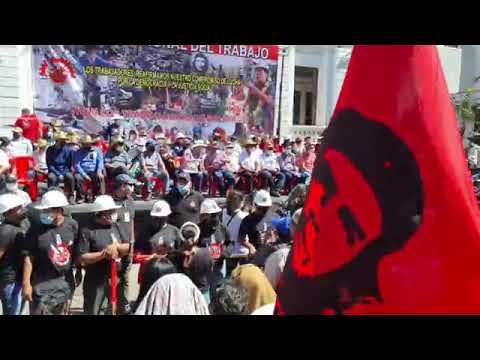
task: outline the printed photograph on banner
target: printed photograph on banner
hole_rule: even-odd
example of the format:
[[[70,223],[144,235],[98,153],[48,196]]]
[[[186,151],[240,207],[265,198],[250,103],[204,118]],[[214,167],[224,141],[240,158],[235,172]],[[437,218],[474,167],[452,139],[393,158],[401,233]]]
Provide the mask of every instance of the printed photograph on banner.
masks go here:
[[[103,133],[115,117],[121,116],[124,120],[124,131],[143,128],[149,130],[160,126],[167,137],[179,131],[198,139],[206,139],[215,128],[223,128],[226,134],[241,137],[251,134],[273,134],[275,94],[277,76],[278,46],[269,45],[69,45],[34,45],[33,52],[35,111],[47,122],[60,118],[67,126],[80,132]]]

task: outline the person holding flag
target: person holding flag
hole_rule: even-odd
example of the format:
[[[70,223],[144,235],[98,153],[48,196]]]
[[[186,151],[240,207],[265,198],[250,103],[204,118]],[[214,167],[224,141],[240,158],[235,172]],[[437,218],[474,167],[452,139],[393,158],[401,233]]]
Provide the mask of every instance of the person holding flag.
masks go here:
[[[316,160],[307,197],[283,275],[277,287],[276,314],[480,314],[480,215],[466,163],[454,111],[447,89],[440,60],[435,46],[396,46],[355,46],[337,105]]]

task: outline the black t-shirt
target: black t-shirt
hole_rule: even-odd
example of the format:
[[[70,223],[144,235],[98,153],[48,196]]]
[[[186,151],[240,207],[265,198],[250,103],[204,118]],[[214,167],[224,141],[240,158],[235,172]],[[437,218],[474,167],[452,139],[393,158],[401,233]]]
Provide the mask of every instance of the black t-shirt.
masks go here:
[[[261,239],[261,233],[266,231],[272,226],[271,224],[272,220],[278,217],[274,212],[268,211],[266,215],[262,217],[259,217],[254,213],[247,215],[242,221],[240,225],[239,232],[239,240],[243,239],[244,235],[248,235],[249,242],[256,248],[259,248],[263,245]]]
[[[0,260],[0,284],[4,284],[13,282],[21,277],[21,255],[20,257],[21,246],[24,242],[24,230],[19,226],[7,223],[0,224],[0,250],[5,251],[3,256]]]
[[[111,225],[100,225],[93,220],[80,230],[78,249],[79,256],[92,252],[101,252],[110,245],[115,242],[122,243],[129,243],[128,239],[122,236],[120,228],[118,223]],[[93,264],[85,266],[85,278],[87,281],[102,282],[110,276],[110,260],[105,259]],[[125,268],[122,263],[117,270],[121,273],[124,272]]]
[[[203,203],[204,197],[200,193],[195,191],[191,191],[185,198],[175,189],[166,196],[165,199],[169,204],[171,208],[172,213],[169,217],[169,223],[175,226],[180,229],[183,224],[187,222],[192,222],[198,225],[200,217],[200,208],[202,201]]]
[[[146,231],[141,235],[137,245],[135,248],[145,254],[151,254],[155,252],[158,247],[164,245],[170,248],[179,249],[181,246],[182,240],[180,232],[178,228],[170,224],[166,224],[163,228],[155,232],[154,227],[150,225]]]
[[[119,227],[123,237],[128,241],[133,243],[134,238],[133,237],[132,229],[133,229],[132,223],[134,222],[135,214],[135,208],[133,200],[127,199],[123,200],[115,199],[115,204],[123,207],[118,210],[118,218],[117,223]]]
[[[64,221],[60,226],[37,224],[32,225],[26,234],[25,239],[25,243],[22,247],[22,254],[25,256],[31,256],[33,265],[32,278],[32,285],[34,285],[56,279],[64,280],[71,275],[75,258],[74,250],[78,242],[78,224],[73,218],[65,217]]]
[[[225,227],[221,224],[220,224],[214,228],[203,223],[199,223],[200,231],[201,229],[199,240],[199,247],[206,247],[211,246],[213,242],[217,244],[228,245],[230,241],[228,233]]]
[[[193,256],[188,269],[185,269],[185,273],[189,276],[193,283],[198,287],[201,292],[206,292],[209,288],[209,281],[213,268],[214,261],[210,254],[209,250],[205,248],[197,248],[194,256]]]

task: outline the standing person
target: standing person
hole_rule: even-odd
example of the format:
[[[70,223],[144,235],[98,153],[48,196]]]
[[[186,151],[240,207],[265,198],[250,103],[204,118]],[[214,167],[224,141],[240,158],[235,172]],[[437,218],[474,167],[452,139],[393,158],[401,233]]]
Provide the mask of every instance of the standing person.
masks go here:
[[[248,249],[240,244],[238,240],[239,230],[241,222],[248,214],[248,213],[242,210],[244,204],[243,199],[243,194],[236,190],[232,190],[227,194],[226,203],[226,207],[223,211],[222,216],[222,223],[227,230],[230,242],[225,251],[225,257],[227,258],[226,265],[226,275],[229,275],[233,267],[235,267],[238,262],[242,257],[246,257],[249,253]]]
[[[172,213],[169,218],[169,223],[180,229],[182,225],[187,222],[199,223],[200,219],[200,206],[204,199],[204,198],[199,192],[192,190],[192,186],[191,179],[188,173],[180,171],[177,176],[176,183],[174,189],[165,196],[165,200],[169,203]]]
[[[285,151],[280,155],[279,159],[280,167],[280,171],[284,174],[285,178],[285,185],[289,189],[291,189],[292,182],[294,178],[299,178],[299,169],[297,163],[296,157],[293,151],[292,144],[288,143],[284,145]]]
[[[239,176],[245,178],[245,180],[248,184],[248,193],[251,193],[253,190],[253,176],[257,175],[261,169],[261,166],[259,158],[256,152],[257,143],[249,139],[245,144],[245,151],[240,158],[240,165]]]
[[[0,195],[0,213],[4,220],[0,225],[0,298],[4,315],[19,315],[22,301],[22,281],[20,249],[24,241],[25,229],[22,228],[21,223],[26,217],[26,212],[23,206],[23,200],[17,196],[12,194]]]
[[[27,232],[25,239],[25,246],[21,249],[24,257],[23,272],[23,295],[25,300],[31,302],[31,314],[38,315],[48,314],[59,315],[63,314],[75,288],[73,273],[74,259],[73,253],[78,241],[78,225],[76,221],[64,215],[64,210],[68,203],[67,199],[63,193],[57,190],[50,190],[42,196],[40,204],[35,207],[40,212],[40,224],[34,223]]]
[[[107,195],[101,195],[96,198],[91,210],[95,217],[86,226],[81,228],[78,249],[79,262],[85,269],[85,277],[83,286],[84,302],[84,312],[88,315],[98,315],[102,309],[104,303],[110,300],[109,284],[111,272],[111,265],[110,261],[118,259],[124,259],[128,257],[130,250],[130,244],[129,239],[124,236],[117,222],[119,216],[118,212],[121,206],[116,205],[113,199]],[[126,269],[124,261],[119,261],[117,265],[118,277],[123,279]],[[123,315],[125,308],[120,306],[119,313]],[[118,289],[121,293],[121,285],[118,283]]]
[[[285,176],[280,170],[280,166],[279,162],[278,157],[274,152],[272,143],[265,143],[265,151],[260,160],[262,169],[260,173],[265,187],[269,188],[271,196],[279,197],[285,183]]]
[[[241,244],[249,249],[249,256],[253,258],[257,250],[265,245],[268,236],[267,232],[270,227],[271,229],[272,221],[276,216],[269,211],[272,205],[272,201],[269,193],[264,190],[259,190],[255,195],[253,203],[254,203],[254,211],[243,219],[240,225],[238,239]]]
[[[58,132],[55,136],[55,144],[47,149],[46,158],[48,169],[48,187],[57,187],[60,182],[64,182],[70,193],[70,201],[73,202],[74,178],[72,171],[72,160],[71,151],[64,145],[67,138],[66,134],[63,132]]]
[[[45,139],[39,139],[36,144],[36,149],[33,153],[33,164],[35,172],[37,178],[46,178],[48,175],[48,168],[46,158],[46,154],[48,143]]]
[[[212,173],[214,177],[220,191],[220,196],[225,196],[227,188],[235,183],[235,180],[232,174],[224,168],[226,163],[226,159],[224,153],[218,150],[219,148],[217,143],[210,143],[207,148],[207,154],[204,161],[204,165],[207,172]]]
[[[183,274],[174,274],[176,273],[163,276],[152,286],[136,310],[135,315],[209,315],[208,306],[199,290],[189,278]]]
[[[43,126],[40,120],[35,114],[31,114],[29,108],[25,108],[21,110],[21,117],[17,118],[16,122],[15,122],[14,126],[23,129],[23,135],[26,139],[30,140],[32,144],[38,141],[43,135]]]
[[[108,177],[112,179],[116,176],[120,174],[129,174],[130,159],[125,149],[123,137],[117,136],[112,138],[111,143],[110,149],[106,153],[104,162],[106,171]]]
[[[300,173],[300,182],[305,184],[308,186],[310,183],[314,165],[316,159],[315,148],[315,144],[310,144],[306,150],[298,160],[298,165]]]
[[[30,140],[23,137],[23,130],[17,126],[12,129],[12,139],[9,146],[9,150],[12,157],[28,156],[32,156],[33,152],[33,146]]]
[[[168,188],[169,182],[169,175],[165,165],[160,154],[156,150],[155,144],[152,142],[148,142],[146,146],[146,150],[144,154],[145,166],[145,171],[144,176],[147,182],[147,187],[149,195],[150,196],[154,188],[155,183],[151,179],[158,179],[163,182],[163,193]]]
[[[209,310],[212,315],[249,315],[249,295],[247,289],[235,281],[230,279],[226,279],[217,287],[213,295],[209,306]]]
[[[105,187],[103,171],[104,165],[103,155],[101,151],[94,146],[95,140],[91,138],[88,134],[82,141],[82,148],[74,153],[73,160],[75,172],[75,180],[77,192],[77,201],[82,201],[86,200],[85,197],[84,185],[85,181],[94,183],[100,194],[105,194]]]
[[[117,210],[118,218],[117,223],[120,231],[123,238],[127,239],[131,246],[130,252],[127,257],[122,258],[122,265],[126,268],[119,278],[119,309],[124,313],[128,313],[130,312],[128,300],[129,282],[129,275],[133,258],[133,250],[135,242],[134,222],[135,218],[135,205],[131,198],[134,191],[134,187],[135,181],[129,175],[123,174],[115,176],[113,198],[116,204],[121,207]]]
[[[226,276],[226,266],[223,252],[225,247],[229,245],[230,241],[229,235],[226,229],[221,222],[219,216],[222,210],[213,199],[207,199],[202,202],[200,213],[200,221],[199,225],[200,231],[199,247],[203,247],[208,249],[214,261],[212,276],[210,280],[211,292],[212,293],[216,284]]]
[[[21,198],[23,202],[23,206],[26,207],[30,204],[32,203],[31,199],[28,193],[20,189],[19,190],[17,179],[15,176],[10,175],[6,177],[5,182],[5,186],[4,193],[8,193],[13,194]]]

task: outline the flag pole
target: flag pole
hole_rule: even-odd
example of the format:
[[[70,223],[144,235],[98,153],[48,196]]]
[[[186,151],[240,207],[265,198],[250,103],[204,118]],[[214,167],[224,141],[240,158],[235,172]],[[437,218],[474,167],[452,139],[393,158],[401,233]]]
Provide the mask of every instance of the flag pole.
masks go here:
[[[112,311],[112,315],[116,315],[117,311],[117,282],[118,284],[117,275],[117,264],[115,259],[111,259],[111,289],[110,298]]]

